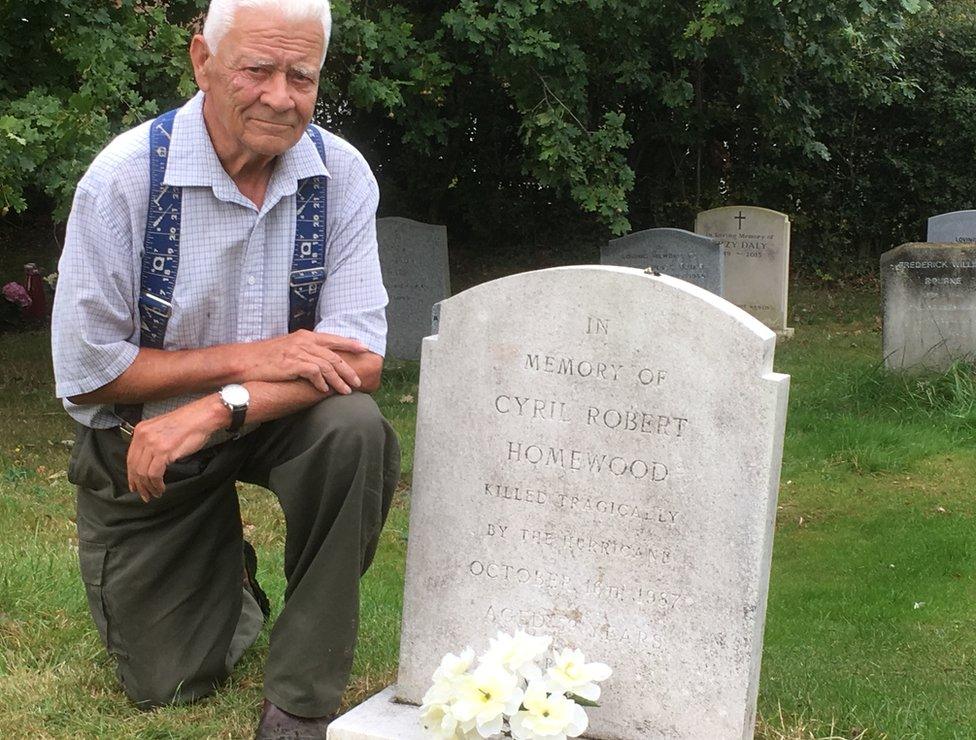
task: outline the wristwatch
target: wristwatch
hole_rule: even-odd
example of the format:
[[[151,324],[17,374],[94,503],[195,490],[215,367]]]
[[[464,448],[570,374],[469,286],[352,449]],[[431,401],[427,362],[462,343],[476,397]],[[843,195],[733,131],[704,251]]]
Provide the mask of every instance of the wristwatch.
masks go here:
[[[218,393],[222,402],[231,412],[231,423],[226,431],[232,434],[236,434],[243,425],[249,404],[249,392],[244,386],[237,384],[229,384],[222,387]]]

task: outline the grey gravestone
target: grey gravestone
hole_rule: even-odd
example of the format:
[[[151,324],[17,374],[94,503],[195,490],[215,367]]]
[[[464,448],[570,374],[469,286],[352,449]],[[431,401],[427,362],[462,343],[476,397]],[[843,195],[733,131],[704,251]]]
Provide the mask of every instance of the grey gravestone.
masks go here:
[[[786,215],[769,209],[745,206],[730,206],[698,213],[694,232],[720,240],[725,248],[725,266],[724,297],[745,310],[781,335],[789,336],[793,332],[787,325],[788,285],[790,241],[790,222]]]
[[[385,286],[389,295],[387,347],[387,355],[401,359],[420,360],[421,340],[432,333],[431,328],[433,306],[450,295],[450,283],[446,226],[426,224],[401,217],[378,218],[376,224],[379,255]]]
[[[613,240],[601,250],[601,264],[631,267],[641,269],[652,267],[655,271],[687,281],[721,296],[723,292],[724,253],[719,241],[681,229],[669,228],[655,228],[633,233]]]
[[[976,210],[964,210],[933,216],[928,219],[927,234],[927,241],[933,243],[976,243]]]
[[[610,740],[752,738],[789,377],[772,371],[776,335],[754,318],[710,292],[668,276],[656,277],[631,268],[590,266],[549,269],[508,277],[472,288],[441,303],[439,334],[424,339],[398,684],[353,710],[329,727],[331,740],[411,740],[419,736],[417,707],[391,702],[419,703],[443,654],[471,646],[482,651],[498,629],[548,635],[614,668],[597,708],[590,710],[588,737]]]
[[[947,244],[909,243],[885,253],[881,258],[883,309],[883,349],[886,366],[891,370],[943,371],[957,360],[971,360],[976,352],[976,245],[961,244],[957,246]]]

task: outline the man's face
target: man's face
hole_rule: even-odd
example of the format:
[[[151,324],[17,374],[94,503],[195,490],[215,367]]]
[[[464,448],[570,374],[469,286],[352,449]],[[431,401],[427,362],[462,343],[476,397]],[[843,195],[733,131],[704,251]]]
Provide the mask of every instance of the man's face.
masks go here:
[[[299,140],[312,117],[318,89],[319,66],[324,45],[323,29],[319,21],[288,21],[273,9],[241,8],[235,14],[232,26],[220,42],[216,54],[210,54],[202,37],[195,38],[191,53],[198,82],[215,114],[208,124],[223,130],[210,134],[226,140],[231,145],[264,156],[276,156],[285,152]]]

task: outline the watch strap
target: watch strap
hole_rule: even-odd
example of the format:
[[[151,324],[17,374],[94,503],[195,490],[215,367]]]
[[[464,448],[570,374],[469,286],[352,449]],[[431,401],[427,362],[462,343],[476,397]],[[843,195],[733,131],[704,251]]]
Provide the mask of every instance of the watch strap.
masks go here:
[[[231,412],[231,423],[226,431],[231,434],[235,434],[240,430],[244,423],[247,410],[247,405],[237,406],[229,407]]]

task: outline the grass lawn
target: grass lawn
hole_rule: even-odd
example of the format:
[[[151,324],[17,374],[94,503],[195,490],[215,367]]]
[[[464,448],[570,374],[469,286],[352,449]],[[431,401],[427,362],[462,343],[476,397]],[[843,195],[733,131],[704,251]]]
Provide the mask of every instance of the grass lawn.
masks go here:
[[[795,339],[779,348],[776,368],[793,376],[769,602],[757,738],[976,738],[976,606],[969,602],[976,594],[976,502],[968,491],[976,473],[976,384],[965,371],[922,381],[890,378],[877,368],[881,355],[877,287],[870,285],[794,288]],[[267,646],[267,631],[222,692],[194,706],[139,713],[116,688],[114,672],[90,622],[78,573],[72,488],[64,476],[72,425],[51,396],[48,339],[44,332],[0,336],[0,732],[0,737],[125,737],[158,738],[251,737],[261,698],[261,669]],[[395,674],[407,522],[406,488],[403,484],[364,590],[363,627],[347,704],[354,703],[388,683]],[[283,524],[272,496],[259,488],[241,487],[247,533],[258,549],[261,581],[280,608]],[[418,369],[407,363],[390,366],[379,402],[400,433],[405,453],[404,482],[410,481]]]

